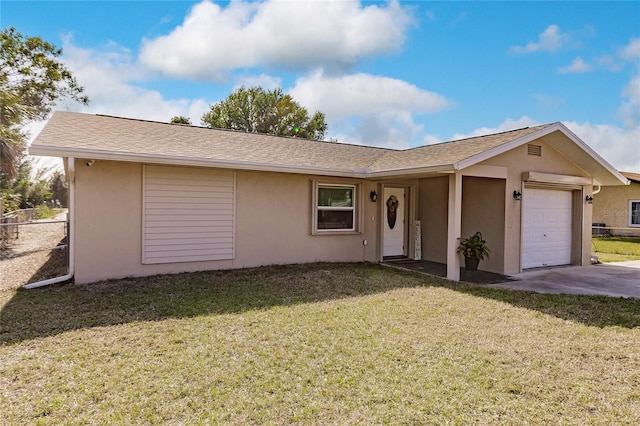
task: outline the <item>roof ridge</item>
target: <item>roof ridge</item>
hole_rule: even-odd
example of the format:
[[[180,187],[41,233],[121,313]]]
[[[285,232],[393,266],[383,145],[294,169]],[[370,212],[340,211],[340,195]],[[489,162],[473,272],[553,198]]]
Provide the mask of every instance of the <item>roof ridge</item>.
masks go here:
[[[241,134],[250,134],[276,138],[280,138],[310,142],[345,145],[370,149],[386,151],[401,151],[403,150],[390,148],[365,145],[345,142],[309,139],[295,136],[288,136],[257,132],[252,132],[240,130],[214,127],[209,127],[191,124],[175,123],[165,122],[152,120],[127,117],[123,117],[105,114],[92,114],[71,112],[69,113],[78,114],[93,115],[98,117],[102,117],[140,122],[144,123],[170,125],[171,126],[178,126],[197,129],[220,131]],[[61,112],[69,112],[67,111],[58,111]]]
[[[542,128],[550,126],[556,123],[555,122],[534,126],[529,126],[516,129],[508,130],[500,132],[484,134],[485,135],[472,136],[464,138],[459,139],[455,139],[447,141],[443,141],[431,144],[427,144],[415,147],[405,149],[404,151],[408,151],[423,148],[429,146],[429,147],[433,146],[459,142],[488,137],[492,137],[500,135],[505,134],[516,132],[529,129]]]

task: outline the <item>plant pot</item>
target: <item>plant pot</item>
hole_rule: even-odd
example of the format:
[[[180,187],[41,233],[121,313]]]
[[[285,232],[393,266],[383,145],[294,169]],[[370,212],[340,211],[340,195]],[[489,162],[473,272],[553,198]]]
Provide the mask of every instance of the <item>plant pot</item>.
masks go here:
[[[478,258],[469,257],[465,257],[465,269],[471,271],[477,271],[480,259]]]

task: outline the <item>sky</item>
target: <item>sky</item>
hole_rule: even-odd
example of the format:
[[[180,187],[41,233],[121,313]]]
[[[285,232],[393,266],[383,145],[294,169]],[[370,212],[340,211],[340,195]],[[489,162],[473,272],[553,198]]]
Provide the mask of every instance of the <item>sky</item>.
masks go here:
[[[640,1],[613,2],[463,1],[247,1],[20,1],[0,1],[0,27],[14,27],[25,36],[39,36],[63,49],[62,59],[92,100],[88,107],[62,99],[55,109],[168,122],[175,115],[188,116],[196,126],[210,106],[240,87],[281,88],[311,112],[325,112],[328,129],[326,138],[341,142],[400,149],[560,121],[618,170],[640,172]],[[45,124],[36,122],[29,127],[32,139]]]

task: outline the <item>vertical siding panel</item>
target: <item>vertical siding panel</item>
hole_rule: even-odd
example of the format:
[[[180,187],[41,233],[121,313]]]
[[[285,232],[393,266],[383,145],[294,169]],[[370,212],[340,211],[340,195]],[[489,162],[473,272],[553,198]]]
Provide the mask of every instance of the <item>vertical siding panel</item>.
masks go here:
[[[162,166],[143,165],[142,264],[150,264],[233,259],[235,255],[235,171]],[[231,232],[232,238],[228,237]]]

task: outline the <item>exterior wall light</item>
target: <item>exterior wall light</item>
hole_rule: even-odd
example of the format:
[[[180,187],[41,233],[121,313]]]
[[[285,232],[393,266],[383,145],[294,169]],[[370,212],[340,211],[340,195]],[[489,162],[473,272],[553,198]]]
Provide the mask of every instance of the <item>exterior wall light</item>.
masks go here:
[[[370,199],[372,202],[376,202],[378,197],[378,195],[375,190],[370,192]]]
[[[587,204],[593,204],[593,197],[590,195],[586,195],[585,200]]]
[[[513,196],[515,200],[521,200],[521,196],[522,196],[521,192],[517,190],[514,190],[513,192]]]

